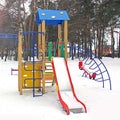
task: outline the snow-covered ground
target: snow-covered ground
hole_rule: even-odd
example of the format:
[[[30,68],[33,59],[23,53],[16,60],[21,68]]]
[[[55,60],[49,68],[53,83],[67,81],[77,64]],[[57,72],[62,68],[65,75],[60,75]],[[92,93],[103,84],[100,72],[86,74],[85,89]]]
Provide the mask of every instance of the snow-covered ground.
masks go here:
[[[23,95],[19,95],[18,88],[18,80],[17,71],[15,75],[11,75],[11,67],[16,68],[18,63],[16,62],[18,61],[11,61],[7,60],[5,63],[3,60],[0,60],[0,113],[0,119],[3,120],[11,120],[9,119],[16,120],[27,120],[25,119],[34,120],[66,120],[120,120],[120,111],[119,113],[120,105],[120,59],[116,58],[112,59],[113,58],[103,58],[102,60],[106,66],[109,72],[111,78],[112,84],[112,90],[109,89],[109,84],[105,83],[105,88],[102,88],[102,83],[99,83],[89,79],[81,77],[82,75],[81,71],[78,68],[78,60],[74,60],[74,61],[70,60],[68,61],[71,74],[75,89],[77,95],[80,100],[85,103],[85,104],[87,108],[87,113],[83,113],[66,115],[66,114],[61,105],[59,102],[57,95],[55,86],[51,86],[47,87],[47,93],[40,97],[32,97],[32,90],[25,90],[23,91]]]

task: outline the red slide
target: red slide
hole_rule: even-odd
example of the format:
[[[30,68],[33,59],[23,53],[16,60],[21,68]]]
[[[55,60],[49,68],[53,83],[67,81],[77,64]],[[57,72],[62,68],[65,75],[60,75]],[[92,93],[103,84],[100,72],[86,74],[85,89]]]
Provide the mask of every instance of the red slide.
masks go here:
[[[70,74],[69,69],[67,63],[65,59],[60,57],[54,57],[52,61],[52,64],[55,78],[56,82],[56,84],[58,95],[60,102],[65,110],[67,114],[70,114],[70,112],[76,113],[80,113],[87,112],[87,110],[85,104],[77,98],[76,94],[74,90],[74,88]]]

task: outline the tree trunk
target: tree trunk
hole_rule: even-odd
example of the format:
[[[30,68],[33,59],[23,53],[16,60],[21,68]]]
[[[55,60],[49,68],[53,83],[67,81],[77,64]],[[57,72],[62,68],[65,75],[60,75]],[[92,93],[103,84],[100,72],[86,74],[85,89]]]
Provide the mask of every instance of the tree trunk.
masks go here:
[[[120,32],[119,34],[119,38],[118,49],[118,58],[120,58]]]
[[[114,43],[115,45],[114,34],[113,36],[114,32],[114,30],[113,32],[114,28],[112,24],[111,26],[111,42],[112,54],[112,58],[114,58]]]

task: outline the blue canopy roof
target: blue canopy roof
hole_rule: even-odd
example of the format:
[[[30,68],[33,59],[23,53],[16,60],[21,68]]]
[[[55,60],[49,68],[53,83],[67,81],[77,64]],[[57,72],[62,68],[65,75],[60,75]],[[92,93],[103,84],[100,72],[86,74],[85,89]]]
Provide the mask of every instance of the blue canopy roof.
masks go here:
[[[70,20],[70,19],[66,11],[64,10],[52,10],[38,9],[36,17],[36,22],[37,24],[41,24],[41,21],[44,20],[45,20],[47,25],[55,25],[62,24],[64,20]]]

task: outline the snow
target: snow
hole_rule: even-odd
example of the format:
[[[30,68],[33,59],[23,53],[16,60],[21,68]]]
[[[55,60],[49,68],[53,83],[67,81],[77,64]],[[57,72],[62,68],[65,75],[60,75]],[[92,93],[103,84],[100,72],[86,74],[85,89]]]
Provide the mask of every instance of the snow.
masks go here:
[[[0,69],[1,73],[0,78],[0,119],[3,120],[10,120],[8,119],[17,120],[27,120],[25,119],[34,120],[49,120],[53,119],[56,120],[120,120],[119,110],[120,106],[120,80],[119,76],[120,72],[120,59],[116,58],[108,58],[108,57],[102,59],[108,70],[111,78],[112,86],[112,90],[109,89],[109,85],[106,80],[105,87],[106,88],[102,88],[102,83],[96,82],[87,78],[83,78],[81,72],[83,72],[78,69],[78,60],[68,60],[69,66],[70,71],[76,93],[76,94],[81,101],[84,102],[87,108],[87,113],[81,113],[66,115],[66,114],[61,105],[59,102],[57,95],[55,86],[49,86],[45,89],[47,89],[47,93],[40,97],[32,97],[32,90],[23,90],[23,95],[19,95],[18,88],[18,80],[17,71],[14,71],[14,75],[11,75],[11,67],[16,68],[19,62],[15,61],[11,61],[7,60],[5,63],[3,60],[0,60]]]

